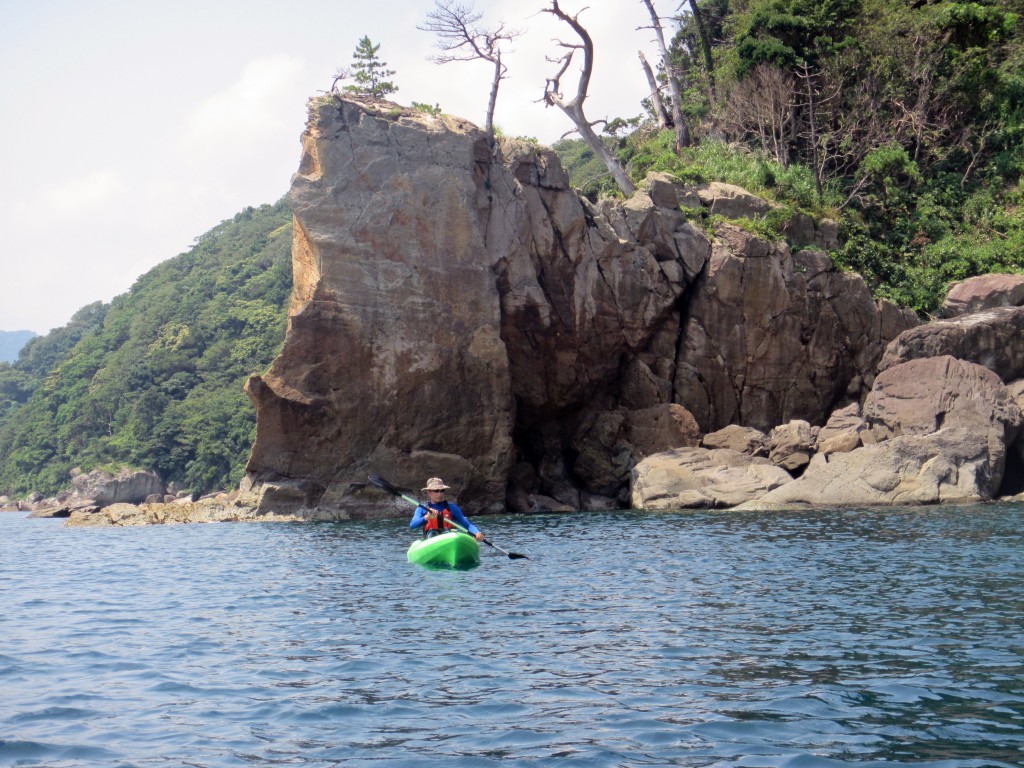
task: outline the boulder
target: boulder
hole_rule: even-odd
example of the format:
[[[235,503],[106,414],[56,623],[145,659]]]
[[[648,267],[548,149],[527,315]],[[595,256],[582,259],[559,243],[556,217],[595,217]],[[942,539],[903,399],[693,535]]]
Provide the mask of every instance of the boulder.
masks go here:
[[[574,438],[574,445],[578,454],[574,464],[574,473],[581,478],[583,486],[591,492],[606,495],[614,495],[627,479],[634,463],[632,449],[626,438],[626,411],[620,410],[608,412],[593,412],[584,417]]]
[[[156,472],[124,468],[115,473],[97,469],[87,473],[80,472],[72,477],[72,486],[75,496],[83,502],[88,501],[99,508],[118,503],[136,504],[144,502],[148,496],[156,494],[163,495],[165,487]]]
[[[584,419],[574,439],[574,448],[577,454],[573,467],[573,473],[590,493],[614,497],[620,488],[629,483],[631,469],[644,457],[676,447],[695,446],[699,443],[699,430],[693,417],[685,408],[676,404],[665,404],[644,409],[635,410],[597,411]]]
[[[739,510],[767,510],[789,508],[801,505],[830,506],[858,506],[976,502],[993,498],[999,486],[984,437],[962,428],[947,428],[928,435],[906,435],[844,453],[836,453],[827,458],[817,455],[800,478],[739,506]]]
[[[940,317],[949,318],[998,307],[1024,305],[1024,275],[1006,274],[986,274],[955,283],[951,286],[939,311]]]
[[[766,459],[727,449],[680,448],[649,456],[636,465],[632,473],[631,502],[634,508],[652,511],[668,511],[690,508],[710,508],[731,507],[760,496],[793,480],[789,474]]]
[[[860,415],[860,405],[855,402],[833,412],[824,427],[821,428],[817,435],[814,448],[815,452],[826,455],[852,451],[861,445],[860,433],[867,427]]]
[[[730,425],[704,436],[701,442],[702,447],[713,449],[727,449],[755,456],[768,456],[768,436],[759,430],[749,427],[743,427],[739,425]]]
[[[750,219],[764,216],[773,207],[770,202],[737,186],[719,182],[713,182],[697,186],[696,193],[711,215],[719,215],[731,219]]]
[[[981,365],[993,371],[1006,383],[1024,377],[1024,307],[1003,307],[947,319],[941,319],[904,331],[888,345],[879,365],[880,372],[910,360],[947,355]]]
[[[990,499],[999,495],[1006,465],[1006,447],[1014,442],[1022,422],[1021,411],[1011,394],[994,373],[979,365],[946,356],[909,361],[880,372],[862,410],[861,424],[852,406],[837,417],[834,427],[840,430],[843,423],[853,428],[866,445],[847,452],[819,452],[799,479],[748,504],[744,508],[769,509],[800,504],[823,505],[861,505],[955,503]],[[826,433],[826,442],[837,436]]]
[[[769,453],[768,458],[775,464],[791,473],[795,473],[810,462],[818,430],[803,420],[793,420],[786,424],[775,427],[769,435]]]
[[[662,172],[650,172],[638,187],[650,197],[654,204],[663,208],[676,209],[681,205],[676,183],[670,174]]]
[[[927,435],[945,428],[966,429],[982,441],[989,453],[994,494],[998,491],[1005,463],[1006,448],[1016,439],[1022,420],[1021,410],[1007,388],[993,372],[983,366],[946,356],[914,360],[891,367],[879,374],[863,408],[863,418],[868,429],[861,435],[866,442],[881,442],[900,435]]]

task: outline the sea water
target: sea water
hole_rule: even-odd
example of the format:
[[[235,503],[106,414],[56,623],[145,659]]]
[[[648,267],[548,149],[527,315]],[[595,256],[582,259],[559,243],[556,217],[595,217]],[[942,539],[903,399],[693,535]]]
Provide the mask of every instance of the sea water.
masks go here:
[[[484,545],[480,567],[467,571],[428,570],[405,562],[411,534],[404,521],[326,524],[230,524],[84,530],[13,514],[0,515],[0,766],[741,766],[1018,766],[1024,763],[1024,506],[993,505],[776,513],[584,514],[476,519],[494,544],[532,557],[514,561]]]

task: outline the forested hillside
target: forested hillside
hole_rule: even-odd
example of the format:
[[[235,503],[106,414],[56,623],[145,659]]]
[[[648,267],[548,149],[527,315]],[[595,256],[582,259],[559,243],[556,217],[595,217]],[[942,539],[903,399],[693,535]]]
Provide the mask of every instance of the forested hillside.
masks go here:
[[[92,304],[79,311],[67,326],[28,342],[15,364],[0,364],[0,493],[53,492],[67,485],[71,468],[128,465],[157,471],[166,482],[176,481],[195,492],[237,485],[253,436],[256,416],[241,386],[249,374],[266,370],[282,343],[291,284],[291,214],[283,199],[275,205],[249,208],[200,237],[190,251],[165,262],[140,277],[129,292],[114,299],[110,305]]]
[[[692,141],[676,155],[673,131],[659,128],[651,101],[644,115],[610,122],[606,135],[635,181],[651,170],[669,171],[684,181],[730,181],[762,193],[786,206],[841,220],[844,247],[831,255],[836,262],[862,273],[879,294],[926,313],[937,308],[949,282],[991,271],[1021,271],[1024,266],[1024,211],[1020,178],[1024,160],[1024,6],[1019,0],[952,2],[941,0],[700,0],[683,4],[672,46],[683,117]],[[581,140],[565,140],[555,147],[570,169],[574,183],[591,193],[615,191],[610,175]]]

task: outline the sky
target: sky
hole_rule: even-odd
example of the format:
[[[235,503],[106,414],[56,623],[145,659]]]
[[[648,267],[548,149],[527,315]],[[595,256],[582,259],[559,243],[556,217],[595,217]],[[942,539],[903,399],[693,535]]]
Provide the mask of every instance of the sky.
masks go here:
[[[157,264],[188,250],[197,237],[246,207],[275,202],[286,193],[299,161],[307,100],[329,89],[336,71],[351,64],[352,53],[362,35],[381,45],[377,56],[396,71],[394,101],[428,103],[482,126],[492,70],[486,62],[432,64],[436,38],[420,29],[435,0],[173,0],[0,0],[0,311],[0,330],[31,330],[41,334],[65,324],[79,307],[126,292],[137,278]],[[571,29],[542,10],[551,0],[475,0],[486,27],[502,21],[523,31],[506,56],[510,71],[500,90],[495,122],[508,135],[531,136],[549,144],[573,129],[565,114],[540,102],[545,82],[558,68],[545,59],[562,55],[557,40],[577,42]],[[578,15],[595,42],[595,69],[586,106],[589,119],[637,116],[646,87],[636,51],[655,61],[657,49],[642,0],[559,0],[563,11]],[[669,15],[679,6],[678,0],[654,0],[660,14]],[[563,91],[575,92],[575,77],[564,77]]]

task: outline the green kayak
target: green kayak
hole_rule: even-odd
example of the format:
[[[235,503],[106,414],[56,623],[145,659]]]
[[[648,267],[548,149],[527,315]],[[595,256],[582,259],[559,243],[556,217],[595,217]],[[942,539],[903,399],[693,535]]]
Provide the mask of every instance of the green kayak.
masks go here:
[[[458,568],[468,568],[479,564],[479,545],[473,536],[456,531],[452,531],[425,539],[414,541],[410,546],[407,553],[408,561],[422,565]]]

